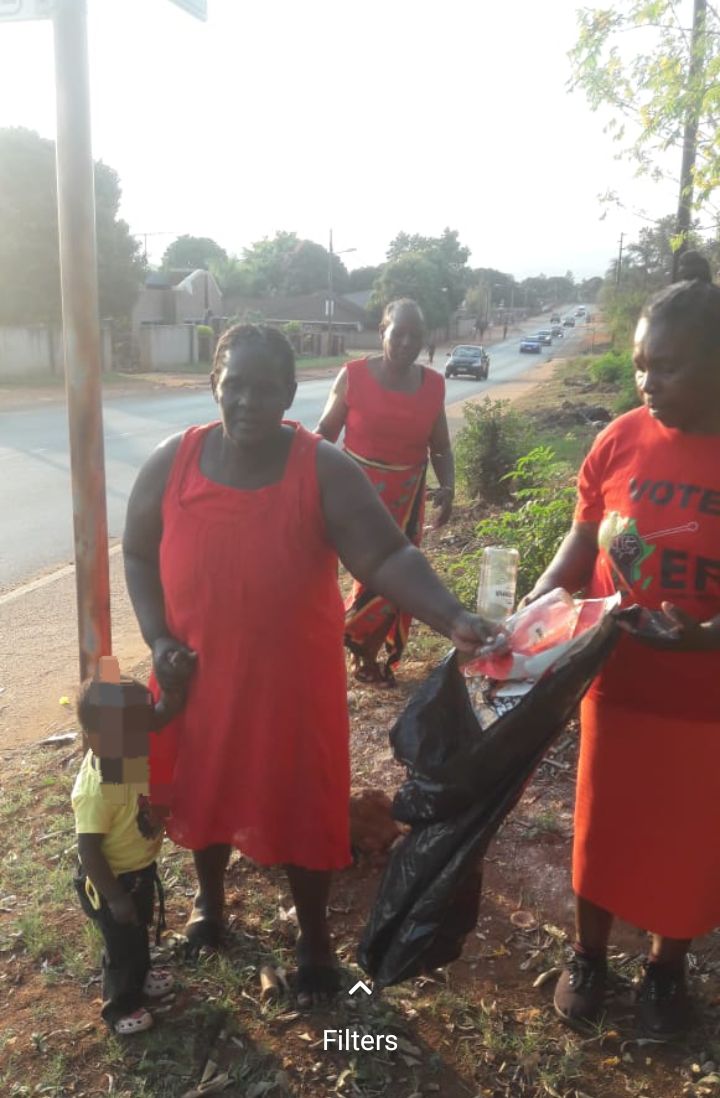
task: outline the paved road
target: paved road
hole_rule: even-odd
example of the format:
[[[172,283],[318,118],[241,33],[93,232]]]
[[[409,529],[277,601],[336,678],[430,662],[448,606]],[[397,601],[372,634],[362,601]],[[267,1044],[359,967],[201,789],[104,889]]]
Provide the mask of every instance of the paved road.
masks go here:
[[[2,530],[0,541],[0,593],[7,591],[48,570],[71,562],[73,550],[67,423],[64,404],[0,413],[0,511]],[[214,417],[214,405],[208,391],[184,390],[150,395],[105,399],[104,418],[109,533],[116,538],[122,535],[127,498],[140,465],[159,441],[192,423],[205,422]],[[519,333],[490,349],[491,365],[489,381],[483,384],[470,379],[448,379],[446,400],[448,404],[467,399],[492,386],[513,380],[538,358],[518,353]],[[310,428],[314,426],[324,405],[332,379],[301,382],[291,415]],[[582,331],[576,328],[564,345],[576,343]],[[437,351],[435,367],[443,369],[444,357]],[[524,331],[536,330],[538,319],[525,325]]]

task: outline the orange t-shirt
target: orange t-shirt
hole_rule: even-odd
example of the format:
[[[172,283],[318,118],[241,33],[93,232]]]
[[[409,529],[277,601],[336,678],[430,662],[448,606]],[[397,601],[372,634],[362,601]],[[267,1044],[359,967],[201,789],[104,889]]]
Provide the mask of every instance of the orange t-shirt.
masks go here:
[[[635,603],[656,610],[667,600],[701,621],[720,615],[720,436],[693,435],[663,426],[642,407],[620,417],[602,431],[580,469],[576,520],[600,522],[600,547],[589,594],[596,597],[623,589],[625,604]],[[720,652],[674,653],[651,648],[630,637],[624,636],[592,688],[595,695],[631,708],[700,720],[720,719]]]

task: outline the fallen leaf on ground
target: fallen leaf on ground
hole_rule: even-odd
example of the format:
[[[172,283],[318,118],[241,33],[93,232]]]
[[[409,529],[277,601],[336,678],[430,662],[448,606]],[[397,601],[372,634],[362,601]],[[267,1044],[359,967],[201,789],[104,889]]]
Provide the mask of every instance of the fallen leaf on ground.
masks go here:
[[[543,986],[553,978],[559,975],[562,970],[557,966],[549,969],[539,974],[533,982],[533,988],[540,988]]]
[[[519,910],[512,913],[510,917],[511,923],[518,928],[527,931],[533,930],[537,928],[538,922],[531,912]]]

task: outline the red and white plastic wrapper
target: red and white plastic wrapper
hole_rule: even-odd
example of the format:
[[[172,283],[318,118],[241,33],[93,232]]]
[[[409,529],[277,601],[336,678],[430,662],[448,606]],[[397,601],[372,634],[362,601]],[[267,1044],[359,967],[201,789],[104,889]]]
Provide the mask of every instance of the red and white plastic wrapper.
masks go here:
[[[506,642],[501,650],[492,645],[462,667],[463,673],[468,680],[468,687],[480,724],[485,724],[491,713],[485,713],[485,720],[481,720],[477,710],[490,703],[496,717],[518,702],[555,663],[581,645],[583,636],[599,624],[606,615],[620,603],[620,594],[598,599],[574,599],[563,588],[556,588],[508,618],[504,624]]]
[[[502,649],[489,645],[479,656],[463,665],[463,673],[468,679],[482,676],[498,681],[516,680],[534,683],[560,658],[570,651],[587,630],[594,628],[610,610],[620,604],[620,594],[598,599],[574,599],[563,588],[556,588],[508,618],[503,625],[506,641]]]

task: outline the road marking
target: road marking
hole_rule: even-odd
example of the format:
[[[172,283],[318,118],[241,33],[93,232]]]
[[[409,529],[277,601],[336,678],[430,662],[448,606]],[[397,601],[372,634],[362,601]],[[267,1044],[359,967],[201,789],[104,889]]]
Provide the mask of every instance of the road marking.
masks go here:
[[[75,563],[61,567],[53,572],[13,589],[0,597],[0,607],[8,604],[35,591],[43,588],[75,572]],[[122,551],[122,546],[119,542],[109,550],[109,557],[113,557]]]

